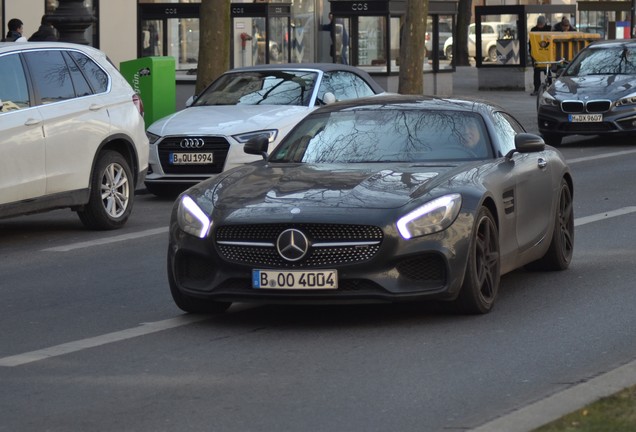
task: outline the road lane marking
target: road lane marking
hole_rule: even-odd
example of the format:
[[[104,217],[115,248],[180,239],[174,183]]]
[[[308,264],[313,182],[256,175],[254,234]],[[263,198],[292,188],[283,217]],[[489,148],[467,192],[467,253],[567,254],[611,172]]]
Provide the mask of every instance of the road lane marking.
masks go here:
[[[636,153],[636,150],[627,150],[623,151],[608,153],[604,153],[592,156],[583,157],[571,159],[568,159],[566,163],[571,164],[582,162],[591,161],[596,161],[600,159],[608,158]]]
[[[630,206],[614,210],[578,218],[575,219],[574,224],[575,226],[579,226],[603,220],[610,218],[616,217],[636,212],[636,207]]]
[[[82,242],[74,243],[66,245],[43,249],[42,252],[66,252],[78,249],[101,245],[124,241],[160,234],[167,233],[168,231],[168,226],[159,228],[142,231],[105,238]]]
[[[142,323],[140,326],[98,336],[70,342],[43,349],[7,357],[0,358],[0,367],[13,367],[22,365],[91,348],[107,344],[121,341],[178,327],[187,325],[205,320],[210,319],[210,316],[200,315],[184,315],[165,320],[147,323]]]

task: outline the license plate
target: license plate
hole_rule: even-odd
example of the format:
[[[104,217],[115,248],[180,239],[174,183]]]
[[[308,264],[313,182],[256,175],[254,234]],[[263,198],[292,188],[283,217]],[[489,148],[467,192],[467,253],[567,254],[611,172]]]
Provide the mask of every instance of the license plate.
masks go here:
[[[567,117],[569,117],[569,122],[602,122],[603,120],[603,115],[601,114],[571,114]]]
[[[253,270],[252,275],[252,282],[253,288],[266,289],[337,289],[337,270],[302,271],[298,270]]]
[[[169,158],[169,162],[174,165],[181,164],[213,164],[213,152],[206,152],[204,153],[170,153]]]

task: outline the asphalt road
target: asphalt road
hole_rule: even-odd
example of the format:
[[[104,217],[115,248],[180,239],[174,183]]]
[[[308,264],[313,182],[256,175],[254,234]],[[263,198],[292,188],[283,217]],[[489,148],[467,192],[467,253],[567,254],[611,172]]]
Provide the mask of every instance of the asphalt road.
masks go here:
[[[140,194],[129,225],[117,232],[86,232],[71,211],[60,211],[0,221],[0,405],[2,412],[0,431],[382,431],[461,431],[470,429],[597,376],[636,359],[636,297],[632,292],[636,276],[635,183],[636,148],[632,143],[593,139],[567,140],[562,150],[574,170],[576,231],[574,259],[569,271],[553,273],[515,272],[502,277],[501,295],[493,312],[485,316],[454,316],[435,304],[311,307],[234,305],[225,316],[203,317],[182,314],[172,303],[164,274],[170,201]],[[513,92],[491,96],[503,105],[508,98],[516,104],[509,109],[519,117],[534,115],[523,106],[527,93]]]

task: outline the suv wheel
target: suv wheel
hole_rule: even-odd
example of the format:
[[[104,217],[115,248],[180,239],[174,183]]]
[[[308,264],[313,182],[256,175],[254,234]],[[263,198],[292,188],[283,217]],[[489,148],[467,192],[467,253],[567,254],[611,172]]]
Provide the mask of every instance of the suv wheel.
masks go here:
[[[498,60],[497,55],[497,51],[496,46],[491,46],[488,50],[488,58],[491,62],[495,62]]]
[[[91,181],[89,201],[83,209],[77,212],[80,219],[87,228],[99,230],[108,230],[123,227],[131,213],[134,200],[134,192],[133,177],[128,163],[122,155],[117,152],[108,150],[101,153],[98,157]]]

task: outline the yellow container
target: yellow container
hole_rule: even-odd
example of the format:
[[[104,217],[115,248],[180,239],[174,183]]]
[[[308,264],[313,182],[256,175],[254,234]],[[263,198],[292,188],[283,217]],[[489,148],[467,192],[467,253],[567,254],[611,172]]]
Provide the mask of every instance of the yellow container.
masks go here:
[[[562,59],[569,61],[581,50],[593,42],[601,38],[600,34],[577,32],[529,32],[530,39],[531,55],[535,62],[555,62]]]

